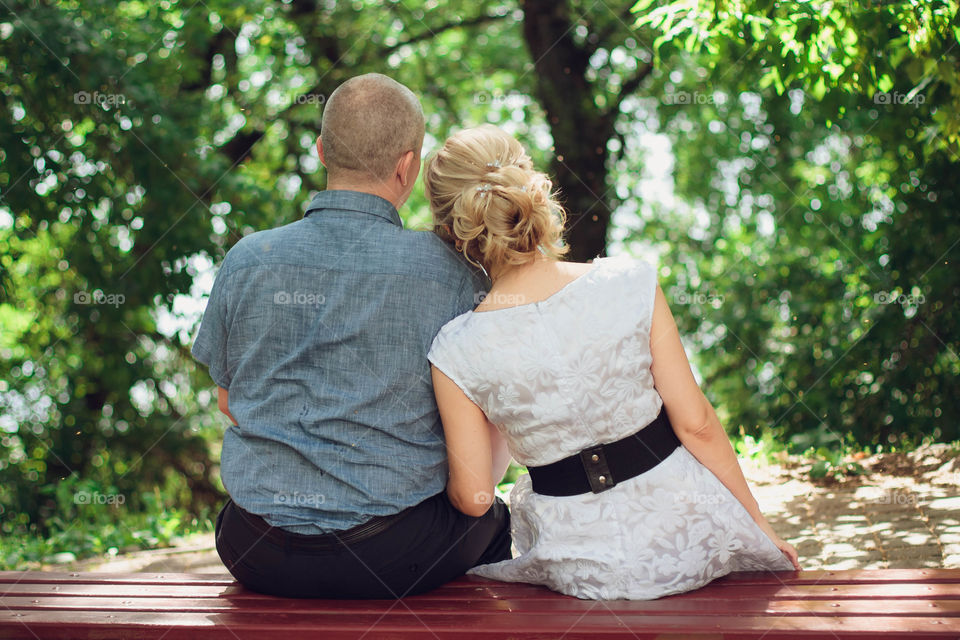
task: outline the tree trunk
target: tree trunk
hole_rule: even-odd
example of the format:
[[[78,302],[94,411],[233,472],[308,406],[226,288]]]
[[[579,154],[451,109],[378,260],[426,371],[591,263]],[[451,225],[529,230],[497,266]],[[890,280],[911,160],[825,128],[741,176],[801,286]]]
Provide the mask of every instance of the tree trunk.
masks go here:
[[[544,108],[554,142],[554,155],[549,172],[559,190],[568,215],[566,240],[570,247],[569,261],[587,261],[606,254],[607,231],[611,216],[611,206],[607,191],[607,142],[614,134],[614,118],[600,109],[595,102],[594,90],[586,76],[590,54],[573,39],[573,27],[566,1],[544,0],[525,0],[523,4],[524,16],[524,38],[535,64],[537,98]]]

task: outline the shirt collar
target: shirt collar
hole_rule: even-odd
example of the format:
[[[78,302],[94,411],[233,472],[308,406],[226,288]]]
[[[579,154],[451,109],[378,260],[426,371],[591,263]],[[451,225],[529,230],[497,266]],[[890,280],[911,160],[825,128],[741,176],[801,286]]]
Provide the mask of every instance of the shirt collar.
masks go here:
[[[307,209],[305,217],[316,211],[325,209],[334,210],[350,211],[375,216],[402,227],[402,221],[395,207],[382,197],[363,192],[344,190],[325,190],[317,194],[313,199]]]

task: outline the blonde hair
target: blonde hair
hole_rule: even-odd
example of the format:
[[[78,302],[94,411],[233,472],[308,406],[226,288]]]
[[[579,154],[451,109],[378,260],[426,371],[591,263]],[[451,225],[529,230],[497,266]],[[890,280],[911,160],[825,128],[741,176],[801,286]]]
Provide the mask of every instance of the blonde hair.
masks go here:
[[[434,233],[456,246],[470,262],[482,266],[489,274],[507,265],[524,264],[534,259],[538,252],[557,259],[569,250],[561,242],[565,214],[552,191],[552,182],[544,173],[534,170],[532,162],[520,142],[494,125],[484,125],[462,131],[448,138],[442,147],[427,159],[424,171],[424,185],[434,220]]]

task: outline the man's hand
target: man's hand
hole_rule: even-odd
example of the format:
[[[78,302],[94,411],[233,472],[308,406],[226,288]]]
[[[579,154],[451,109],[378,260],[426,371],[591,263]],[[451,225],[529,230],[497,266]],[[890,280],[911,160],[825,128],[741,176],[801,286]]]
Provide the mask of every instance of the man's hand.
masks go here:
[[[238,424],[236,420],[229,411],[228,396],[228,390],[218,386],[218,409],[229,418],[233,425],[237,425]]]

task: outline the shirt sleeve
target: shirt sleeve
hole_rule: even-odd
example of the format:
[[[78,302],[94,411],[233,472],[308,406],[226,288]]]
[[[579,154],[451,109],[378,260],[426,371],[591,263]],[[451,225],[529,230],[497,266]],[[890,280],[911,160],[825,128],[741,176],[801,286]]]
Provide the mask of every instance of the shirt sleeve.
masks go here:
[[[197,361],[207,366],[212,379],[220,387],[228,389],[232,378],[228,362],[227,344],[228,340],[228,325],[226,298],[227,275],[222,266],[212,288],[196,339],[191,350],[192,354]]]

